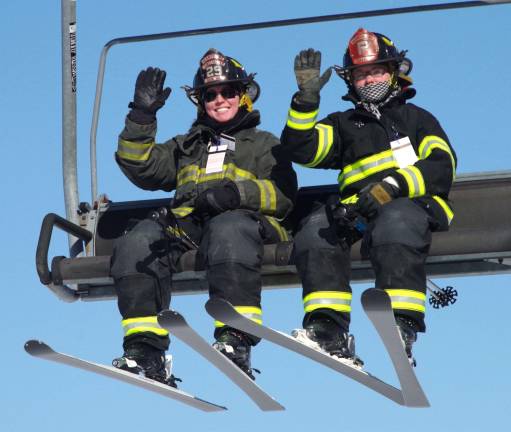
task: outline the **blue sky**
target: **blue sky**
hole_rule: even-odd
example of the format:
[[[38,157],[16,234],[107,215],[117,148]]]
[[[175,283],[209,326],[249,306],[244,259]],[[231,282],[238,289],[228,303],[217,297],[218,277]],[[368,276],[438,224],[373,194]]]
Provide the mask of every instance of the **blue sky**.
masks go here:
[[[508,275],[437,280],[438,285],[454,285],[460,294],[459,302],[446,310],[428,312],[428,333],[417,343],[418,375],[433,406],[426,410],[401,408],[328,369],[264,342],[255,351],[253,365],[263,371],[257,382],[288,408],[284,413],[263,413],[222,375],[178,341],[172,345],[177,375],[184,379],[183,389],[231,408],[226,414],[205,414],[140,389],[91,374],[29,357],[23,350],[24,341],[33,338],[44,340],[58,350],[107,364],[122,351],[120,320],[115,302],[62,303],[40,284],[36,274],[34,256],[41,220],[48,211],[64,215],[61,171],[60,0],[2,3],[0,7],[1,80],[0,113],[4,154],[3,210],[0,214],[4,337],[0,349],[2,363],[0,425],[1,431],[71,431],[112,430],[135,431],[156,429],[222,431],[231,428],[243,431],[333,429],[347,432],[412,428],[416,432],[462,430],[466,432],[500,429],[511,420],[508,405],[511,377],[506,367],[511,360],[508,312],[511,299]],[[301,49],[311,47],[322,50],[324,65],[340,64],[348,38],[360,26],[388,35],[414,62],[413,76],[418,92],[414,102],[431,111],[440,120],[459,156],[459,173],[509,170],[509,96],[510,4],[489,7],[365,19],[163,41],[113,47],[108,60],[98,138],[99,189],[115,201],[164,197],[163,193],[138,191],[122,174],[112,158],[138,71],[151,65],[164,68],[173,93],[159,115],[159,140],[164,140],[187,129],[194,117],[194,109],[179,86],[191,84],[200,56],[212,46],[241,61],[249,72],[256,72],[263,93],[255,106],[262,111],[262,127],[279,135],[284,124],[291,95],[296,89],[292,68],[294,55]],[[78,144],[80,201],[90,201],[89,134],[100,50],[108,40],[124,36],[432,3],[428,1],[260,1],[253,3],[231,1],[201,2],[82,0],[77,5],[78,39]],[[353,326],[359,353],[371,372],[396,385],[396,381],[381,345],[360,308],[358,296],[368,285],[354,285]],[[299,288],[263,292],[265,323],[287,332],[300,324],[302,314]],[[203,308],[207,295],[174,298],[173,304],[204,337],[211,339],[212,323]],[[334,75],[323,91],[321,114],[349,108],[341,99],[346,85]],[[300,185],[335,183],[336,172],[298,169]],[[52,243],[52,256],[67,254],[67,238],[57,232]]]

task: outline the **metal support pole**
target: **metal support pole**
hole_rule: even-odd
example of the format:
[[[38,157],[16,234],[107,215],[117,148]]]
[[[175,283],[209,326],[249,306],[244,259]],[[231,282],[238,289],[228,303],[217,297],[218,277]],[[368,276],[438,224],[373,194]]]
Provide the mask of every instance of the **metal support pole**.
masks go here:
[[[78,216],[77,212],[79,201],[77,178],[77,144],[76,87],[76,0],[61,0],[61,31],[62,53],[62,161],[63,183],[66,217],[71,222],[78,224]],[[69,234],[68,239],[70,251],[75,248],[73,246],[77,239]]]

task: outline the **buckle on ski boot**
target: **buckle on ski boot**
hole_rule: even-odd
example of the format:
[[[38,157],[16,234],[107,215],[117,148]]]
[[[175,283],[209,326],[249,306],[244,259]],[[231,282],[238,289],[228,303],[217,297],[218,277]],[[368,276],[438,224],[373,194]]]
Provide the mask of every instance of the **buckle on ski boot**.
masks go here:
[[[411,366],[415,368],[417,364],[412,352],[413,343],[417,340],[418,325],[410,318],[399,315],[395,317],[396,322],[402,342]]]
[[[319,317],[311,320],[303,329],[297,329],[292,331],[291,335],[301,342],[310,347],[333,356],[351,366],[361,369],[364,363],[355,353],[355,341],[354,336],[345,331],[336,323],[332,320],[326,317]]]
[[[117,368],[157,381],[177,389],[177,382],[183,381],[172,374],[172,355],[165,355],[163,351],[158,350],[146,344],[137,344],[126,349],[122,357],[116,358],[112,361],[112,365]]]
[[[213,347],[225,356],[235,364],[254,381],[255,379],[253,372],[261,373],[259,370],[251,367],[251,344],[243,333],[231,328],[228,328],[221,333],[213,344]]]

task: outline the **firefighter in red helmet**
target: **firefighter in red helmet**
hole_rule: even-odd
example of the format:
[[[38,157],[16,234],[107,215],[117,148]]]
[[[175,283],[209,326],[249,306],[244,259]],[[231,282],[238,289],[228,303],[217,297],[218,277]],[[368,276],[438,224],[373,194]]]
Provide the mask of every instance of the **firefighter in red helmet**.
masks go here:
[[[118,142],[116,160],[122,171],[135,185],[147,190],[176,191],[169,206],[134,224],[115,242],[110,272],[114,279],[124,332],[123,346],[124,354],[113,362],[115,366],[175,386],[175,378],[166,371],[164,353],[170,342],[168,332],[159,326],[156,317],[160,311],[169,307],[172,288],[172,275],[178,268],[180,256],[192,249],[197,249],[196,268],[205,269],[211,297],[225,298],[242,314],[261,323],[261,269],[264,244],[288,239],[286,230],[278,223],[291,211],[297,186],[296,176],[289,161],[282,159],[279,140],[271,133],[258,129],[261,114],[252,108],[259,95],[259,86],[238,61],[211,48],[203,56],[191,87],[185,87],[187,96],[198,107],[197,116],[189,131],[160,144],[155,144],[156,126],[156,113],[165,103],[171,92],[164,84],[166,72],[157,68],[149,68],[141,72],[137,78],[133,100]],[[251,348],[259,340],[215,321],[215,347],[253,378],[250,356]]]
[[[300,336],[319,344],[326,352],[356,361],[353,337],[349,333],[352,292],[350,285],[350,249],[357,235],[343,235],[353,231],[346,218],[337,218],[340,207],[364,218],[367,223],[363,234],[362,253],[371,260],[376,278],[375,287],[386,291],[391,299],[396,321],[408,355],[413,364],[412,347],[418,332],[425,332],[426,279],[425,262],[431,242],[431,232],[446,230],[454,216],[447,198],[455,175],[456,156],[446,134],[434,116],[427,111],[406,101],[415,95],[410,76],[411,63],[389,38],[381,34],[359,28],[350,40],[344,56],[343,67],[333,67],[347,84],[348,94],[342,98],[355,106],[343,112],[335,112],[318,121],[320,91],[330,77],[331,69],[320,75],[321,53],[312,49],[301,51],[295,60],[294,68],[299,90],[293,96],[287,122],[282,134],[281,142],[291,160],[306,167],[338,170],[339,194],[327,204],[319,205],[301,223],[295,238],[295,260],[303,285],[304,321]]]

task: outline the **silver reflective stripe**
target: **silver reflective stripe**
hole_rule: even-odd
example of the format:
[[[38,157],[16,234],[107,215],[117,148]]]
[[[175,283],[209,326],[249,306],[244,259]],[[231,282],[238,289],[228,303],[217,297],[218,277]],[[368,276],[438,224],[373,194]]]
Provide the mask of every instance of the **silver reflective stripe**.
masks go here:
[[[380,165],[386,164],[394,161],[393,156],[389,156],[363,165],[347,173],[343,173],[342,178],[343,185],[346,181],[346,180],[354,176],[362,174],[366,171],[370,170],[370,169],[378,167]]]
[[[129,332],[131,330],[142,327],[149,328],[160,329],[164,330],[163,329],[157,322],[143,321],[139,321],[127,324],[123,324],[123,328],[125,333]]]
[[[415,171],[411,169],[407,168],[402,168],[402,169],[398,171],[407,171],[405,172],[409,174],[409,178],[407,175],[407,179],[412,181],[413,187],[414,188],[408,188],[413,192],[409,195],[415,196],[419,194],[420,189],[420,185],[419,180]]]
[[[252,313],[241,313],[243,316],[254,321],[261,321],[262,319],[262,314]]]
[[[399,303],[409,303],[416,304],[420,306],[426,306],[426,302],[423,300],[417,298],[405,296],[392,296],[391,294],[391,300],[394,304],[394,302]]]
[[[343,299],[327,298],[324,298],[320,299],[313,299],[309,300],[304,303],[304,307],[306,308],[309,306],[318,304],[329,305],[336,304],[341,305],[345,305],[350,306],[351,304],[351,300],[349,299]]]
[[[118,145],[118,152],[121,157],[125,159],[138,160],[147,160],[149,156],[151,150],[154,145],[154,142],[146,143],[136,143],[123,140],[119,140]]]
[[[260,194],[261,204],[261,209],[270,210],[276,210],[276,202],[275,191],[272,184],[266,180],[255,180],[255,181],[260,189],[261,195]],[[273,194],[273,199],[271,198]]]
[[[288,120],[296,124],[306,125],[309,124],[314,123],[317,117],[317,115],[315,115],[309,118],[299,118],[292,115],[290,111],[288,115]]]

